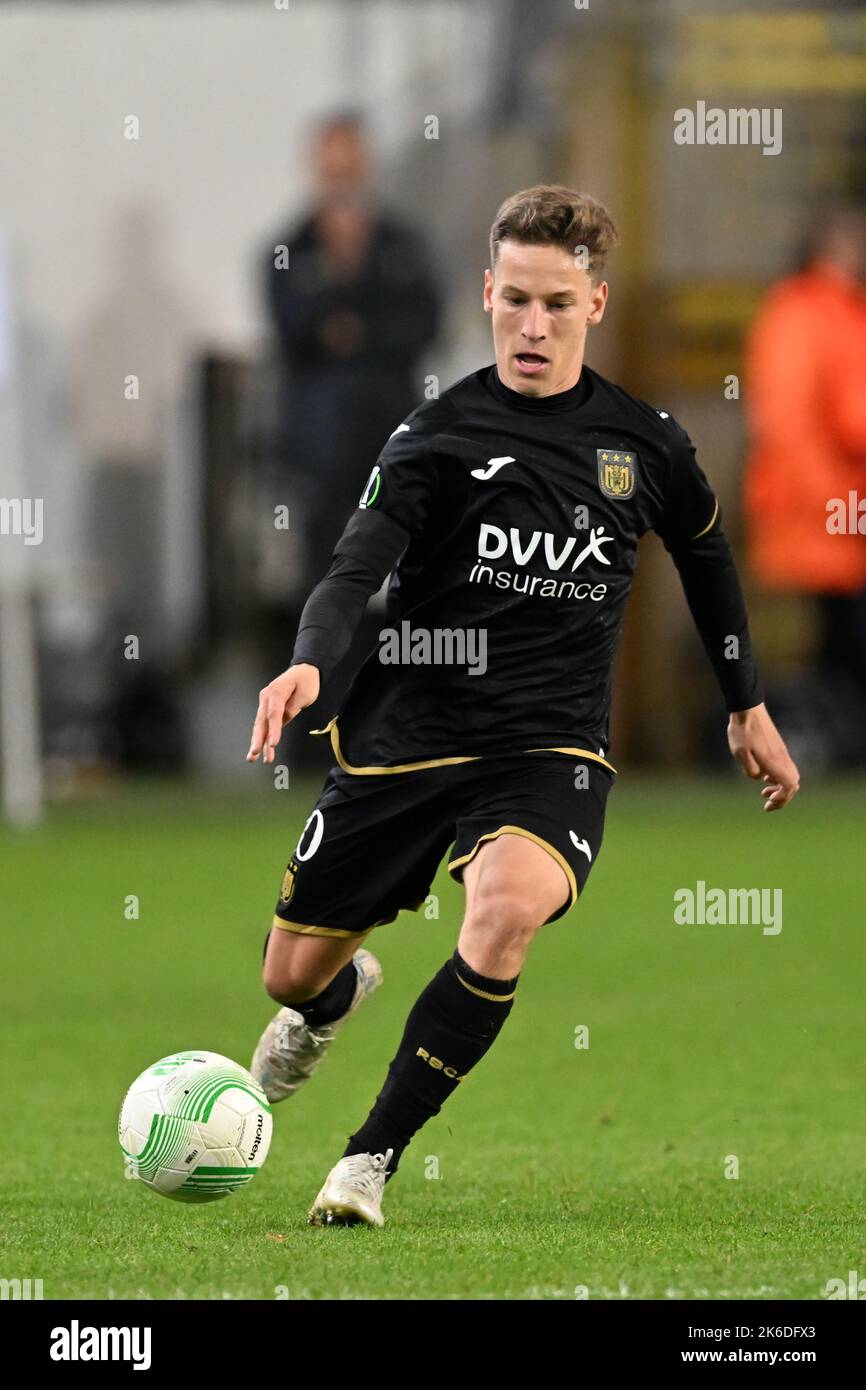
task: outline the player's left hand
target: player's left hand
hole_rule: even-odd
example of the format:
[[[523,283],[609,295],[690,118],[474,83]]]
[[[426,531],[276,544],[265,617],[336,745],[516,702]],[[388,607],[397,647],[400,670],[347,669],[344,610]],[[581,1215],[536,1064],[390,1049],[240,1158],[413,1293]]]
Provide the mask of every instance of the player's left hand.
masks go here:
[[[800,786],[799,772],[764,703],[750,709],[731,713],[727,731],[729,748],[733,756],[748,776],[754,779],[762,777],[765,784],[762,790],[765,811],[781,810],[796,794]]]

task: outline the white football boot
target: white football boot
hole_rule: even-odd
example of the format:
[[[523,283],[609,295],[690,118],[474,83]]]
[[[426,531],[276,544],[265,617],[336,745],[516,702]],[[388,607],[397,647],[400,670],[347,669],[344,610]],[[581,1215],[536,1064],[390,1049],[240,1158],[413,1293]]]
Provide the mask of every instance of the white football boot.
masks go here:
[[[308,1026],[302,1014],[288,1006],[281,1007],[266,1028],[255,1051],[250,1067],[252,1075],[263,1089],[268,1100],[273,1103],[292,1095],[306,1082],[321,1063],[338,1031],[359,1006],[382,982],[382,969],[376,957],[368,950],[361,948],[356,951],[352,959],[358,976],[354,996],[346,1013],[332,1023],[316,1026]]]
[[[311,1225],[349,1225],[361,1223],[380,1227],[384,1225],[381,1205],[388,1165],[394,1150],[389,1148],[384,1154],[361,1153],[342,1158],[330,1172],[307,1217],[307,1223]]]

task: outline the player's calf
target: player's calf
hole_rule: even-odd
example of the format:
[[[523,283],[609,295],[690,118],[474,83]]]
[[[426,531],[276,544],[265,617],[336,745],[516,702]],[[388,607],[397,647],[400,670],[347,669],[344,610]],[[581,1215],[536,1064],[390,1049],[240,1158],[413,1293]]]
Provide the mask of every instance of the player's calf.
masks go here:
[[[343,1158],[392,1152],[386,1177],[391,1177],[414,1134],[436,1113],[492,1046],[511,1010],[518,980],[488,977],[476,972],[456,950],[420,995],[408,1017],[397,1053],[392,1059],[384,1085],[366,1121],[350,1138]]]

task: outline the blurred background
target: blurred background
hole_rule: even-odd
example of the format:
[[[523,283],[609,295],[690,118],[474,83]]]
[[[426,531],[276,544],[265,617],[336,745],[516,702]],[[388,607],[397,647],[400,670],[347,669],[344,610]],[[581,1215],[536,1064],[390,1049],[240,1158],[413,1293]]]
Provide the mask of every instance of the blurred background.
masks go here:
[[[539,181],[564,181],[604,201],[624,237],[608,268],[610,311],[589,338],[589,364],[681,420],[722,500],[726,529],[740,561],[769,702],[804,769],[820,775],[866,759],[866,535],[827,533],[826,502],[861,490],[866,459],[866,14],[837,4],[660,0],[521,4],[505,0],[292,0],[288,3],[37,3],[0,5],[0,641],[0,701],[6,818],[21,826],[37,822],[46,799],[86,797],[140,773],[253,786],[244,757],[259,686],[288,664],[298,614],[387,435],[415,404],[493,358],[480,296],[489,223],[505,195]],[[620,656],[613,739],[618,767],[719,768],[726,758],[723,709],[668,558],[653,536],[645,542]],[[782,112],[782,148],[676,143],[676,111],[699,106]],[[328,759],[305,731],[324,722],[376,624],[375,602],[348,662],[282,750],[290,772]]]

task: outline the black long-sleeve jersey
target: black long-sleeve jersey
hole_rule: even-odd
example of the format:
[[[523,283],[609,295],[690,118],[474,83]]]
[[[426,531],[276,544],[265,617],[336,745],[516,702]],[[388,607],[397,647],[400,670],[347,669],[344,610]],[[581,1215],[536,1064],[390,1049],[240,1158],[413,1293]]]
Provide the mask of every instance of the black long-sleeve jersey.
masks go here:
[[[544,397],[527,397],[504,386],[494,366],[478,370],[414,411],[390,436],[338,545],[330,569],[304,608],[292,661],[316,664],[326,676],[344,653],[367,599],[393,569],[380,643],[358,671],[337,714],[337,756],[351,770],[393,769],[537,748],[577,751],[606,762],[612,666],[642,534],[653,528],[675,560],[694,619],[730,710],[748,709],[764,700],[752,653],[743,598],[715,496],[696,459],[694,446],[678,422],[584,366],[574,389]]]

